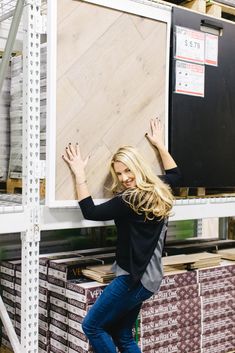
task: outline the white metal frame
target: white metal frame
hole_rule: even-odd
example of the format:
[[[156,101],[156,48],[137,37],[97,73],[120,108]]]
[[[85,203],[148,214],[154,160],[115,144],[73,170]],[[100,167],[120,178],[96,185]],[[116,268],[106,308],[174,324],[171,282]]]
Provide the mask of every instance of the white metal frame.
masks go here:
[[[39,115],[40,103],[39,94],[40,86],[39,82],[40,74],[40,40],[38,24],[40,20],[40,0],[26,0],[24,28],[24,49],[25,53],[24,70],[24,157],[23,165],[24,193],[23,206],[0,207],[0,222],[1,226],[0,233],[21,232],[22,246],[22,298],[22,319],[21,323],[22,333],[20,346],[10,320],[0,296],[0,316],[11,340],[14,351],[18,353],[38,353],[38,258],[39,252],[40,230],[75,228],[109,225],[113,222],[95,222],[83,220],[80,210],[74,207],[54,208],[39,205],[39,186],[40,164],[39,141],[40,122]],[[218,197],[219,198],[184,199],[176,201],[170,221],[216,217],[235,216],[235,197]],[[135,8],[143,9],[143,2],[127,0],[117,1],[103,0],[97,1],[89,1],[90,3],[98,3],[104,6],[115,6],[123,11],[124,1],[127,10],[133,9],[135,2]],[[166,7],[148,7],[150,12],[166,13]],[[50,36],[48,45],[55,54],[55,43]],[[51,16],[49,23],[50,33],[55,23],[55,16]],[[51,81],[49,100],[56,96]],[[53,118],[54,106],[50,104],[48,117]],[[55,130],[55,122],[49,120],[50,129]],[[48,143],[54,136],[48,135]],[[49,4],[57,3],[53,0],[49,0]],[[164,16],[160,19],[165,22]],[[55,144],[52,149],[55,153]],[[49,162],[55,161],[53,157]],[[50,182],[47,189],[51,188]],[[48,178],[52,179],[49,173]],[[48,148],[53,147],[48,144]],[[52,172],[51,167],[48,172]]]
[[[1,319],[5,327],[15,353],[38,353],[38,306],[39,284],[39,263],[38,259],[39,255],[40,226],[40,199],[39,194],[40,182],[39,177],[40,173],[39,169],[40,163],[40,28],[41,19],[40,12],[41,0],[26,0],[24,4],[24,19],[23,23],[24,34],[23,43],[24,47],[23,92],[23,201],[22,206],[10,207],[2,208],[1,220],[4,220],[1,232],[8,232],[21,231],[22,249],[22,258],[21,269],[22,273],[21,294],[21,344],[20,344],[0,296]],[[4,226],[8,223],[8,227]]]
[[[21,233],[22,248],[21,257],[21,339],[21,344],[22,352],[34,353],[38,353],[38,307],[39,285],[39,252],[40,230],[40,198],[39,194],[40,184],[39,176],[40,156],[40,33],[38,24],[40,21],[40,10],[41,0],[29,0],[24,11],[24,38],[23,43],[24,47],[23,68],[24,75],[23,86],[23,182],[23,205],[27,210],[28,217],[25,231]]]
[[[48,0],[48,79],[47,122],[47,174],[46,205],[50,207],[77,207],[77,202],[74,200],[56,200],[55,195],[55,184],[56,176],[55,174],[56,168],[55,164],[56,160],[56,79],[57,33],[57,2],[53,0]],[[165,119],[166,123],[165,128],[165,141],[168,141],[168,102],[169,88],[168,84],[169,80],[169,66],[170,44],[171,9],[171,7],[165,6],[149,1],[123,0],[88,0],[86,2],[103,6],[129,13],[160,21],[167,24],[166,62],[166,75],[165,80],[166,84],[165,91]],[[102,199],[97,199],[96,202],[102,202]]]

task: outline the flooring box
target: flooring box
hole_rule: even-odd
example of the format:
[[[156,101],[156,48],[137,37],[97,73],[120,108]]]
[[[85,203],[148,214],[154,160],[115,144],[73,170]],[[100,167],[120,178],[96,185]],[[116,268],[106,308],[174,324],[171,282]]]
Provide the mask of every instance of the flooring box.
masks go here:
[[[74,329],[83,333],[82,326],[83,317],[80,316],[70,312],[68,312],[68,326]]]
[[[66,295],[67,298],[73,299],[86,303],[90,304],[95,302],[95,301],[99,296],[102,292],[106,285],[95,281],[84,283],[69,282],[71,281],[67,282]]]
[[[221,330],[220,330],[216,332],[212,332],[212,333],[205,336],[206,335],[202,335],[202,348],[204,348],[219,344],[227,341],[231,341],[234,340],[235,334],[235,327],[229,328],[224,330],[222,326]]]
[[[50,346],[50,348],[49,353],[64,353],[64,351],[53,346]]]
[[[42,302],[48,303],[49,301],[49,293],[48,289],[43,287],[39,286],[39,300],[44,301]]]
[[[41,328],[46,331],[50,330],[49,329],[49,317],[45,317],[44,315],[39,314],[39,328]]]
[[[5,300],[5,298],[14,302],[15,302],[15,290],[8,287],[2,286],[1,287],[2,293],[1,293],[3,301]]]
[[[38,348],[39,353],[49,353],[50,351],[50,347],[39,341]]]
[[[48,316],[49,314],[49,303],[39,300],[39,314],[41,314],[45,316]]]
[[[50,304],[57,305],[55,306],[60,307],[66,310],[67,310],[67,299],[65,295],[62,295],[54,292],[50,292],[49,300]]]
[[[155,341],[164,341],[162,342],[168,341],[168,343],[171,343],[176,342],[180,340],[186,340],[191,338],[192,337],[196,336],[200,336],[202,332],[201,324],[200,323],[193,325],[187,325],[179,327],[175,329],[163,328],[159,328],[146,330],[144,326],[140,324],[138,332],[140,337],[148,339],[149,336],[154,336]]]
[[[68,353],[68,342],[64,338],[60,336],[55,334],[56,333],[51,332],[50,335],[50,346],[56,348],[60,350],[64,353]]]
[[[49,314],[50,318],[52,318],[61,322],[66,325],[68,324],[67,310],[64,309],[55,305],[51,304]]]
[[[225,278],[214,281],[212,281],[204,282],[200,283],[200,295],[204,296],[209,295],[211,295],[226,291],[226,292],[229,291],[235,290],[235,276],[231,277],[225,277]]]
[[[143,350],[143,353],[187,353],[189,352],[183,352],[179,346],[179,344],[175,345],[163,346],[159,348],[154,348],[150,350]],[[190,353],[202,353],[200,348],[191,352]]]
[[[39,333],[38,337],[39,341],[46,345],[50,344],[49,343],[49,331],[43,330],[43,329],[39,327]]]
[[[159,344],[163,346],[176,343],[180,341],[193,340],[194,340],[196,336],[199,340],[200,339],[201,333],[201,329],[200,325],[196,325],[192,326],[185,326],[180,328],[176,330],[156,330],[150,331],[140,332],[140,337],[141,343],[143,347],[148,345],[151,344]]]
[[[185,316],[192,315],[192,313],[196,312],[199,314],[201,311],[201,302],[200,297],[196,297],[198,298],[193,298],[190,300],[186,300],[171,302],[173,303],[162,304],[150,307],[144,308],[141,311],[141,316],[144,318],[154,316],[158,316],[159,314],[174,315],[176,316],[179,315]]]
[[[200,350],[201,346],[201,341],[200,336],[195,336],[197,337],[194,337],[189,340],[183,341],[179,341],[172,344],[164,345],[160,343],[149,342],[149,343],[145,342],[145,345],[141,344],[141,348],[143,352],[143,353],[148,352],[157,353],[155,352],[173,353],[171,352],[178,353],[192,353],[192,352]],[[160,348],[161,349],[163,350],[161,352]]]
[[[202,333],[203,335],[207,335],[220,330],[221,328],[226,329],[228,329],[234,327],[235,323],[235,314],[230,316],[225,316],[216,320],[209,320],[205,322],[202,322]]]
[[[183,287],[186,286],[193,285],[197,284],[197,275],[196,271],[187,271],[181,270],[183,271],[176,271],[168,273],[164,276],[160,287],[160,291],[164,291],[173,288]]]
[[[223,280],[224,278],[231,277],[235,276],[235,262],[229,261],[224,261],[220,266],[212,267],[214,268],[209,268],[201,269],[197,270],[199,283],[218,280]]]
[[[65,259],[60,259],[50,260],[48,266],[48,275],[53,276],[57,278],[65,281],[78,278],[80,277],[82,273],[82,269],[89,265],[100,265],[100,260],[90,257],[91,258],[77,255],[76,257]]]
[[[22,262],[20,261],[22,260],[16,260],[12,261],[1,261],[0,266],[0,272],[3,273],[7,274],[11,276],[15,277],[16,265]]]
[[[7,311],[7,312],[13,314],[14,316],[16,311],[15,308],[15,302],[6,298],[4,298],[4,304]]]
[[[226,341],[222,343],[216,344],[211,345],[213,346],[209,346],[207,347],[202,349],[201,352],[202,353],[226,353],[235,351],[235,337],[234,339],[230,341]]]
[[[53,319],[50,320],[50,325],[49,327],[50,333],[53,333],[63,338],[67,341],[68,337],[68,325],[63,323],[60,321]]]
[[[188,326],[193,325],[200,324],[201,322],[201,316],[200,312],[194,311],[189,314],[185,315],[179,314],[181,315],[174,316],[176,315],[170,315],[161,314],[159,315],[157,314],[153,316],[142,317],[141,313],[140,312],[139,321],[139,325],[143,331],[158,329],[173,330],[175,330],[181,327],[188,325]]]
[[[79,301],[74,299],[69,299],[68,297],[68,302],[67,306],[68,312],[70,312],[82,317],[85,317],[88,311],[93,304],[90,304]]]
[[[15,277],[9,275],[4,273],[1,273],[0,283],[2,287],[3,286],[11,289],[15,289]]]
[[[84,349],[80,346],[77,345],[71,342],[68,343],[69,349],[69,353],[93,353],[93,349],[92,348],[90,344],[89,349]]]
[[[84,341],[81,337],[81,333],[78,331],[71,328],[69,328],[68,333],[68,341],[70,346],[70,343],[75,344],[73,345],[78,346],[82,349],[86,351],[87,351],[92,348],[87,339],[85,340]]]
[[[47,287],[49,291],[57,293],[64,296],[66,295],[66,282],[60,279],[48,275],[47,278],[48,284],[47,282]]]
[[[184,286],[176,288],[174,288],[166,290],[161,290],[154,294],[151,298],[144,302],[142,308],[144,307],[148,307],[153,305],[157,305],[161,304],[168,303],[175,301],[187,300],[193,298],[195,298],[199,296],[199,288],[198,284],[194,284],[192,285]]]
[[[232,291],[228,292],[221,292],[221,293],[208,296],[203,296],[201,297],[202,303],[202,310],[204,317],[208,317],[209,314],[213,315],[212,316],[216,314],[216,313],[219,309],[223,310],[225,314],[227,314],[227,310],[232,310],[230,311],[235,312],[235,291]]]

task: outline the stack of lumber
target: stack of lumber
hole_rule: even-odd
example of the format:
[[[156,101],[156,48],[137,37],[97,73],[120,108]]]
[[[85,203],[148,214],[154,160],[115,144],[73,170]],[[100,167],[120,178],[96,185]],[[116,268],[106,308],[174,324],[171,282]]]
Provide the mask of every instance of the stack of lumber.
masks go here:
[[[221,257],[220,254],[215,254],[204,252],[200,253],[190,254],[186,254],[169,256],[163,258],[163,264],[164,272],[167,272],[175,270],[191,269],[195,269],[208,267],[217,266],[220,264]]]
[[[228,249],[220,250],[217,252],[220,257],[221,255],[221,258],[229,260],[235,260],[235,248],[230,248],[232,249]]]
[[[94,280],[98,282],[105,283],[110,282],[115,276],[115,275],[111,269],[111,265],[110,264],[108,265],[90,266],[89,266],[85,269],[82,270],[83,275]]]

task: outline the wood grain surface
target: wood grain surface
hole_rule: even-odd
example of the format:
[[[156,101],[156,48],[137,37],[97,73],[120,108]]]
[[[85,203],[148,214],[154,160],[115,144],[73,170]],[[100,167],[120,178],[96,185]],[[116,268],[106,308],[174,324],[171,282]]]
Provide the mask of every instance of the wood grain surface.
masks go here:
[[[83,157],[91,155],[87,169],[88,182],[93,198],[102,198],[111,196],[106,188],[108,181],[109,162],[116,149],[123,145],[135,145],[153,167],[156,173],[161,174],[161,167],[156,153],[144,136],[149,129],[150,118],[158,116],[164,121],[165,113],[165,102],[166,28],[166,24],[161,22],[99,6],[78,1],[64,0],[58,0],[57,35],[57,92],[56,97],[57,103],[56,144],[56,200],[70,200],[75,199],[75,192],[70,172],[61,157],[67,144],[79,142]]]

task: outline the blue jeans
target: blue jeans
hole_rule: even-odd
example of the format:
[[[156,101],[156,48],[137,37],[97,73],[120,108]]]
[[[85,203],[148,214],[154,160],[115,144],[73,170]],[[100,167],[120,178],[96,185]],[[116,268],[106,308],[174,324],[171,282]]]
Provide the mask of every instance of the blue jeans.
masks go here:
[[[130,275],[123,275],[117,277],[107,286],[91,308],[83,321],[82,327],[84,332],[88,338],[93,348],[95,353],[116,353],[117,351],[116,347],[123,353],[141,353],[141,352],[133,337],[132,329],[137,318],[143,301],[151,297],[153,293],[144,288],[140,282],[134,288],[130,288]]]

